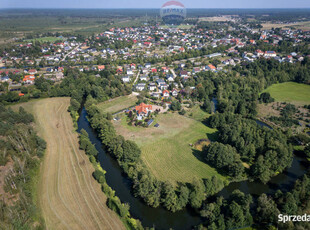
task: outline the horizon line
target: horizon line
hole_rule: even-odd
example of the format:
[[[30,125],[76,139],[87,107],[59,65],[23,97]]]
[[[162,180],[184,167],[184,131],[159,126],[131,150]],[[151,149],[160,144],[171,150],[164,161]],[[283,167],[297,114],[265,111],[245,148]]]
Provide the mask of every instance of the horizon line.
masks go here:
[[[1,12],[1,10],[24,9],[30,10],[49,9],[69,9],[73,10],[78,9],[84,10],[82,9],[89,10],[115,10],[119,9],[123,10],[130,9],[137,9],[135,10],[144,9],[160,9],[160,7],[158,8],[140,8],[142,7],[134,8],[69,8],[65,7],[61,8],[50,8],[52,7],[44,8],[46,7],[38,8],[18,7],[11,7],[7,8],[4,8],[0,9]],[[184,7],[187,9],[191,9],[196,10],[194,9],[204,10],[223,9],[233,10],[238,9],[256,9],[260,10],[269,9],[283,9],[294,10],[298,9],[306,10],[310,10],[310,6],[305,8],[304,7],[294,8],[254,8],[244,8],[240,7],[232,8],[192,8]]]

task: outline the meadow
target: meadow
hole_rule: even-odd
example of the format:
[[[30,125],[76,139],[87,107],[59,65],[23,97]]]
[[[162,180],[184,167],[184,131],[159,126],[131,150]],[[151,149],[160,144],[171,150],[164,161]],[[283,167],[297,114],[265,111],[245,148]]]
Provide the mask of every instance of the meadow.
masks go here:
[[[56,41],[60,41],[64,39],[57,37],[40,37],[42,38],[38,38],[23,40],[26,42],[33,42],[31,43],[39,41],[37,42],[44,42],[42,43],[47,42],[51,42],[51,43]]]
[[[221,179],[225,180],[215,169],[204,163],[201,152],[193,147],[198,140],[205,139],[216,140],[216,129],[212,129],[206,126],[202,123],[196,120],[180,115],[177,113],[169,113],[167,114],[159,114],[156,118],[154,122],[150,127],[146,128],[130,126],[127,124],[126,117],[123,115],[121,120],[117,121],[113,121],[114,126],[116,129],[117,133],[132,141],[136,142],[141,149],[142,153],[142,159],[154,176],[161,180],[170,182],[175,185],[178,182],[191,182],[195,178],[211,178],[212,176],[216,176]],[[157,122],[160,126],[158,128],[154,127]]]
[[[310,85],[296,83],[294,82],[284,82],[286,83],[281,83],[272,85],[263,91],[264,92],[269,92],[273,98],[277,101],[282,102],[288,102],[296,104],[310,104]]]
[[[74,131],[72,119],[67,111],[70,102],[70,98],[49,98],[45,99],[36,100],[25,103],[14,105],[12,109],[16,109],[20,106],[24,107],[26,111],[31,112],[35,118],[35,127],[42,138],[47,141],[47,147],[42,165],[41,166],[36,199],[41,211],[46,224],[46,229],[125,229],[119,217],[105,205],[107,199],[100,186],[95,180],[92,175],[94,170],[85,153],[79,149],[78,134]]]
[[[136,96],[132,95],[127,95],[129,96],[123,96],[112,99],[98,104],[97,106],[100,110],[101,112],[106,113],[112,113],[112,114],[120,111],[130,107],[134,106],[138,100]]]

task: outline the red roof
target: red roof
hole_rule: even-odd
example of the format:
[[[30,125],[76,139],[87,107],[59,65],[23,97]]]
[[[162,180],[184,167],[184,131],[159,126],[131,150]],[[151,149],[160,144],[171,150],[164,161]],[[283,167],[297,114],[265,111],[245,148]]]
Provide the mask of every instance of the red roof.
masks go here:
[[[211,64],[207,66],[209,67],[209,68],[213,70],[215,70],[217,68]]]
[[[138,114],[145,113],[146,115],[148,111],[152,110],[152,105],[147,105],[143,103],[141,103],[141,104],[135,107],[135,111],[136,110]]]
[[[163,92],[163,96],[165,94],[169,94],[169,91],[168,90],[164,90]]]
[[[24,75],[23,82],[24,82],[28,80],[33,81],[35,78],[35,76],[31,75],[26,75],[25,77]]]
[[[105,69],[105,65],[98,65],[98,69],[101,70]]]

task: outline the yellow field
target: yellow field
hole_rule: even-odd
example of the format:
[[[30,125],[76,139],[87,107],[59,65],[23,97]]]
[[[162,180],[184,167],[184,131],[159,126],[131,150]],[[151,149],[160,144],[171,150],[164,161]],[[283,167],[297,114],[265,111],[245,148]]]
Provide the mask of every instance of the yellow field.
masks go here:
[[[67,110],[70,102],[70,98],[49,98],[16,105],[15,108],[22,106],[28,111],[34,114],[36,123],[36,128],[42,138],[47,141],[47,148],[41,170],[40,178],[38,186],[38,202],[48,229],[126,229],[117,215],[106,206],[106,196],[101,190],[100,185],[92,178],[93,167],[90,163],[84,151],[79,150],[78,143],[78,136],[73,127],[73,122]]]
[[[293,27],[297,29],[308,30],[310,30],[310,21],[305,21],[303,22],[294,23],[284,24],[268,23],[264,23],[262,24],[263,28],[264,29],[281,28],[291,28]]]

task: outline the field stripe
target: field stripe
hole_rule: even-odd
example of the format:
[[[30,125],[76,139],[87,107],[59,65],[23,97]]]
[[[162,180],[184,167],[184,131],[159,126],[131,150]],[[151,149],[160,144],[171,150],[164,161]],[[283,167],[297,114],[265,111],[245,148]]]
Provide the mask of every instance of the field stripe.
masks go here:
[[[106,196],[101,190],[100,186],[92,176],[93,167],[90,163],[84,151],[81,151],[78,146],[78,135],[73,129],[72,121],[67,109],[69,102],[69,98],[52,98],[31,102],[33,106],[26,105],[25,108],[31,109],[35,116],[40,135],[47,141],[47,148],[44,160],[41,167],[41,174],[38,194],[40,195],[38,200],[48,229],[126,229],[117,215],[106,206]]]

